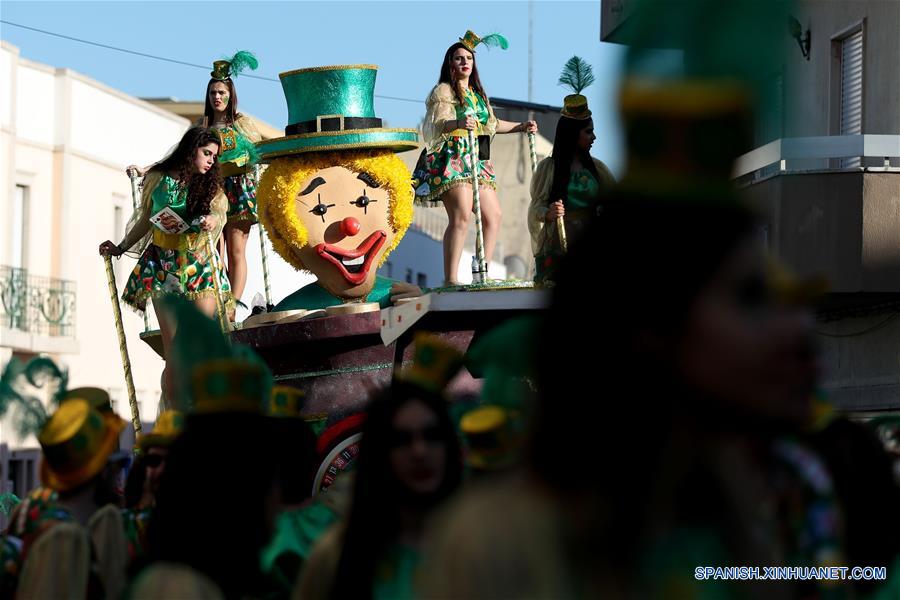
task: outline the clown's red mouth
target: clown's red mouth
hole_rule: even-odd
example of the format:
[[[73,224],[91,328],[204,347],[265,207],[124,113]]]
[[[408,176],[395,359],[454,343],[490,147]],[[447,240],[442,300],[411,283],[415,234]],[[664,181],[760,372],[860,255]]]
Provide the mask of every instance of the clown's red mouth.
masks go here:
[[[315,248],[319,256],[335,265],[347,281],[355,285],[359,285],[365,281],[373,261],[386,240],[387,235],[382,231],[376,231],[369,236],[354,250],[347,250],[331,244],[325,243],[318,244]]]

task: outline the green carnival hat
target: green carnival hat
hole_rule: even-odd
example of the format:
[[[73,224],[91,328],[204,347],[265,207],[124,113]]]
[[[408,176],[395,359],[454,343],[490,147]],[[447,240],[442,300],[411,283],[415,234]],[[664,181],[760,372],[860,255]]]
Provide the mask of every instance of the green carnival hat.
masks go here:
[[[373,65],[340,65],[301,69],[282,73],[280,77],[288,107],[289,124],[285,129],[285,136],[260,142],[257,147],[264,161],[279,157],[311,152],[375,148],[391,149],[396,152],[417,149],[418,135],[416,129],[388,129],[382,127],[382,120],[374,115],[374,91],[377,67]]]
[[[158,300],[158,307],[179,326],[172,343],[167,364],[173,369],[174,397],[169,399],[171,408],[187,413],[205,414],[238,412],[264,414],[271,394],[272,374],[260,357],[249,347],[231,343],[230,339],[223,334],[216,322],[200,312],[192,303],[182,298],[170,295]]]
[[[246,69],[255,70],[258,68],[258,61],[254,55],[248,51],[238,51],[235,55],[228,59],[217,60],[213,62],[213,70],[210,74],[211,78],[215,80],[222,81],[235,77]]]

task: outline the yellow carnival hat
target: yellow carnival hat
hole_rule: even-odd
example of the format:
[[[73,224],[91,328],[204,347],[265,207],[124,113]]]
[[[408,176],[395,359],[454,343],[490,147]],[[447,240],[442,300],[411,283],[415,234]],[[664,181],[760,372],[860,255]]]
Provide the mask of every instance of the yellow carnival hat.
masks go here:
[[[38,438],[42,448],[41,479],[44,485],[58,491],[68,491],[88,482],[102,470],[111,454],[118,448],[118,437],[126,424],[124,420],[111,413],[105,416],[82,399],[72,399],[62,403],[45,424]]]
[[[142,452],[146,452],[150,447],[168,447],[182,432],[185,425],[185,418],[182,412],[175,410],[166,410],[159,414],[152,432],[141,436],[138,441],[138,446]]]

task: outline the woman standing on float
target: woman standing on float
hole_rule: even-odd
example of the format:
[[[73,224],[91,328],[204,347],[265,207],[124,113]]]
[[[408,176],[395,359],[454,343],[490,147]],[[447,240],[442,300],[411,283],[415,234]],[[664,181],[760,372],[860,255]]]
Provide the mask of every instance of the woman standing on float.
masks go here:
[[[220,134],[222,141],[222,149],[218,160],[223,189],[227,199],[227,222],[224,229],[224,237],[227,259],[227,272],[234,298],[239,301],[243,293],[247,279],[246,245],[251,226],[258,222],[256,202],[256,181],[252,170],[259,159],[254,145],[262,139],[253,120],[237,111],[237,94],[232,78],[247,68],[254,70],[258,67],[258,61],[252,53],[240,50],[231,59],[214,61],[205,97],[204,117],[195,123],[195,127],[210,127]],[[136,174],[142,176],[153,167],[140,168],[136,165],[129,165],[125,171],[129,176]],[[230,311],[230,319],[234,319],[234,312]]]
[[[507,40],[497,33],[481,38],[468,30],[465,36],[447,50],[441,68],[439,82],[428,96],[423,133],[427,146],[422,182],[418,181],[417,204],[435,207],[442,202],[450,219],[443,240],[445,285],[457,285],[459,263],[467,234],[470,216],[473,210],[472,170],[468,132],[473,130],[479,139],[479,187],[486,263],[490,262],[501,224],[501,210],[496,191],[494,168],[490,160],[490,141],[495,133],[538,132],[535,121],[516,123],[500,120],[495,117],[479,77],[474,54],[477,45],[508,47]]]
[[[254,71],[258,65],[257,59],[249,52],[241,51],[229,60],[215,61],[206,93],[203,124],[219,132],[222,138],[222,154],[219,159],[224,192],[228,200],[227,222],[224,231],[228,276],[235,299],[239,301],[246,285],[248,269],[245,251],[251,226],[258,222],[256,202],[257,183],[253,171],[258,158],[254,144],[262,139],[253,120],[238,112],[238,99],[232,78],[248,67]]]
[[[566,96],[556,130],[552,156],[545,158],[538,164],[531,182],[531,201],[528,212],[528,224],[535,261],[535,282],[548,283],[555,281],[560,262],[565,253],[563,239],[571,243],[582,237],[583,233],[600,211],[602,197],[615,185],[615,179],[604,163],[589,154],[595,138],[594,125],[586,97],[580,93],[594,81],[592,69],[584,60],[576,56],[568,61],[559,80],[559,84],[568,86],[574,93]],[[558,229],[561,218],[563,223],[563,231]]]
[[[123,240],[117,244],[107,240],[98,247],[101,255],[119,256],[128,251],[141,256],[129,277],[122,298],[123,302],[143,313],[148,298],[166,295],[179,295],[193,301],[203,313],[211,317],[216,309],[216,277],[220,286],[225,305],[229,310],[234,306],[229,284],[216,259],[208,250],[221,233],[226,221],[226,200],[221,190],[217,159],[221,144],[219,134],[210,128],[194,127],[186,132],[173,152],[150,169],[145,178],[141,204],[133,217]],[[168,356],[177,325],[157,309],[164,355]],[[165,401],[171,397],[171,373],[168,367],[163,372],[163,392]]]

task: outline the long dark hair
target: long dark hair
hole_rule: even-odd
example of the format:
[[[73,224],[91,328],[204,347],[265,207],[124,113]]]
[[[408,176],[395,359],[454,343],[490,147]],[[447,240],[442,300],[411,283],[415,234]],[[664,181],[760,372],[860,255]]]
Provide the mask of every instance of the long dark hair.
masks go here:
[[[204,127],[192,127],[183,136],[178,145],[170,155],[154,166],[151,170],[165,174],[170,173],[178,173],[178,180],[179,184],[188,188],[187,205],[189,216],[196,217],[209,214],[211,202],[218,192],[221,185],[218,164],[217,160],[207,173],[201,175],[193,173],[193,162],[197,150],[211,143],[215,144],[221,149],[221,138],[215,130]]]
[[[445,54],[441,68],[439,78],[439,83],[446,83],[450,85],[453,90],[454,94],[461,105],[464,104],[464,97],[460,90],[458,81],[453,76],[453,71],[451,67],[451,60],[456,50],[460,48],[464,49],[472,54],[472,69],[468,81],[469,87],[479,94],[487,105],[489,100],[480,81],[474,52],[470,50],[461,42],[457,42],[448,48]]]
[[[242,115],[238,111],[238,99],[233,81],[230,77],[224,80],[214,79],[210,79],[206,88],[204,112],[204,124],[209,127],[214,123],[215,112],[209,97],[209,93],[211,86],[215,83],[223,83],[228,88],[229,96],[229,100],[225,109],[228,124],[233,124],[236,119]]]
[[[571,164],[576,157],[595,179],[600,184],[601,180],[589,152],[578,147],[578,141],[581,132],[588,127],[593,127],[592,119],[579,120],[561,117],[557,125],[552,155],[554,166],[554,172],[548,204],[559,200],[568,201],[568,186],[571,174]]]
[[[344,544],[331,592],[331,598],[371,598],[376,566],[384,558],[386,549],[395,541],[400,529],[400,508],[412,501],[424,509],[432,508],[447,497],[460,485],[462,468],[459,443],[443,397],[428,393],[413,385],[395,382],[392,387],[385,390],[373,400],[368,409],[361,442],[352,505],[348,519]],[[409,402],[421,402],[436,415],[446,451],[444,480],[436,493],[428,498],[412,498],[409,491],[394,477],[389,460],[392,444],[393,420],[398,411]]]
[[[270,535],[266,506],[278,469],[276,431],[271,419],[258,415],[228,414],[190,415],[184,431],[171,446],[147,534],[148,550],[147,563],[160,561],[180,563],[196,569],[215,581],[227,598],[248,597],[259,590],[261,578],[258,556]]]

